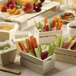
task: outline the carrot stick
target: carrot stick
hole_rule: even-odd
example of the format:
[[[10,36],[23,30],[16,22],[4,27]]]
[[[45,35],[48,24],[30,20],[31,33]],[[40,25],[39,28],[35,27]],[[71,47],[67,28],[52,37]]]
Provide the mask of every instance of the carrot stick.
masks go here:
[[[61,21],[61,18],[59,16],[57,24],[58,23],[62,22]]]
[[[61,30],[61,28],[63,24],[63,22],[59,23],[59,24],[56,29],[59,30]]]
[[[73,36],[71,40],[70,39],[69,43],[73,41],[76,37],[76,36]]]
[[[33,38],[35,37],[31,36],[30,37],[30,42],[33,49],[34,50],[33,42]]]
[[[55,21],[53,20],[52,19],[51,28],[55,27]]]
[[[34,48],[38,48],[37,42],[36,38],[33,38],[34,46]]]
[[[25,40],[28,51],[31,50],[32,50],[32,49],[29,39],[27,39]]]
[[[55,16],[54,19],[55,22],[58,22],[58,17]]]
[[[27,50],[22,42],[20,42],[18,43],[22,51],[28,52],[27,51]]]
[[[44,28],[46,31],[46,24],[48,20],[48,18],[45,18],[44,21]]]
[[[33,38],[34,40],[34,37],[32,36],[30,36],[30,42],[33,49],[33,52],[36,57],[35,49],[34,42]]]

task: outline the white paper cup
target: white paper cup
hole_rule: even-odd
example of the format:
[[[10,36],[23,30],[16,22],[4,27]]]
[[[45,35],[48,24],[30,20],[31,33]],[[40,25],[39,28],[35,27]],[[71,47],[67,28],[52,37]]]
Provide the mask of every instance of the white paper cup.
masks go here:
[[[67,29],[69,33],[70,36],[75,36],[76,34],[76,21],[74,21],[72,22],[67,24]]]

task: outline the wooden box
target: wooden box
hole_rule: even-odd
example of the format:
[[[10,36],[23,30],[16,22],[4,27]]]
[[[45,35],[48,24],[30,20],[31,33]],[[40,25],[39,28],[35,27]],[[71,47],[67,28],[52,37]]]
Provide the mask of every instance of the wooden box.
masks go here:
[[[55,67],[55,54],[54,54],[51,56],[50,56],[44,60],[42,60],[38,58],[28,54],[28,53],[21,52],[20,56],[21,54],[21,57],[20,62],[21,60],[21,65],[22,65],[40,74],[45,74],[50,71]]]
[[[51,31],[43,32],[39,32],[36,28],[36,33],[35,34],[37,38],[39,43],[42,44],[49,44],[53,39],[55,42],[56,38],[57,33],[58,34],[62,35],[62,31],[61,30],[57,31]]]
[[[19,31],[17,32],[16,32],[13,38],[13,43],[16,44],[17,48],[17,54],[19,54],[21,49],[20,50],[20,45],[19,47],[18,42],[22,41],[26,47],[25,43],[25,39],[30,37],[31,33],[27,31]]]
[[[1,46],[10,45],[10,46],[11,47],[6,50],[0,50],[0,65],[4,66],[14,62],[16,55],[16,45],[11,42],[7,40],[8,41],[2,42],[0,42],[0,48]]]
[[[24,30],[34,25],[34,20],[36,20],[38,22],[42,20],[46,17],[46,18],[51,16],[56,13],[59,12],[60,4],[57,2],[44,2],[42,9],[40,12],[35,12],[31,13],[27,14],[29,13],[24,13],[22,10],[23,9],[18,9],[22,11],[20,12],[22,13],[18,15],[14,15],[7,13],[9,12],[4,13],[6,12],[1,12],[0,10],[0,17],[1,21],[2,19],[6,21],[10,21],[18,23],[20,25],[19,29],[22,30]]]
[[[0,27],[5,26],[7,26],[11,28],[12,29],[8,31],[6,30],[0,30],[0,42],[2,42],[6,40],[10,40],[10,42],[13,38],[14,34],[18,29],[19,26],[17,25],[19,24],[7,22],[0,22]]]
[[[76,51],[72,50],[65,49],[59,48],[55,48],[54,53],[55,51],[56,57],[57,62],[58,61],[62,61],[67,63],[76,64]]]

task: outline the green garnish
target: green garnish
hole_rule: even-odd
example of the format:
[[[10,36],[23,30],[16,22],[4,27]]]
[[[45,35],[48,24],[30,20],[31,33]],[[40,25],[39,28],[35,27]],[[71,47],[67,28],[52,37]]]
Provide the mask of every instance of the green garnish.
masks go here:
[[[6,50],[10,48],[10,45],[4,45],[6,46],[2,46],[1,45],[0,50]]]
[[[64,14],[61,14],[60,17],[64,17]]]

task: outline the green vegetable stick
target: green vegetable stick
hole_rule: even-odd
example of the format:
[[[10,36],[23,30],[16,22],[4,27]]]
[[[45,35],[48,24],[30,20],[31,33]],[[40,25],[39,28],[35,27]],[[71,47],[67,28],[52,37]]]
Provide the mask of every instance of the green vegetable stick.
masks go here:
[[[42,49],[40,44],[39,43],[38,49],[41,55]]]
[[[42,47],[42,51],[43,50],[47,49],[47,45],[43,45]]]
[[[60,48],[62,48],[64,40],[64,38],[62,36],[61,39]]]
[[[50,43],[49,46],[48,52],[48,56],[47,57],[51,56],[53,53],[54,47],[52,43]]]
[[[41,59],[41,55],[38,49],[39,48],[35,48],[35,52],[37,57]]]
[[[35,25],[37,29],[39,29],[37,24],[35,20],[34,21]]]
[[[70,39],[70,37],[66,37],[65,40],[66,43],[65,44],[64,48],[66,48]]]
[[[40,28],[42,32],[43,30],[43,26],[42,22],[38,22],[39,30]]]
[[[31,49],[28,53],[29,54],[33,56],[35,56],[33,52],[32,51]]]
[[[47,23],[49,27],[49,32],[51,29],[51,21],[49,19]]]
[[[61,39],[61,35],[56,35],[56,47],[60,47]]]

